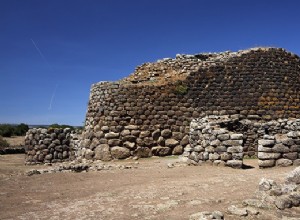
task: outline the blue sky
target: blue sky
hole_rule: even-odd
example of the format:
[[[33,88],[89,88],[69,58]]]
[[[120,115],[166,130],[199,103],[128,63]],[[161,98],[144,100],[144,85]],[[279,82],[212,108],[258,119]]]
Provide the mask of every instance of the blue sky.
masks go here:
[[[300,1],[292,0],[149,0],[0,0],[0,101],[0,123],[12,123],[45,124],[58,123],[63,124],[80,125],[84,122],[91,84],[100,81],[112,81],[120,79],[132,73],[137,65],[166,57],[174,57],[178,53],[192,54],[202,52],[215,52],[229,50],[234,51],[259,46],[268,46],[281,47],[300,55]]]

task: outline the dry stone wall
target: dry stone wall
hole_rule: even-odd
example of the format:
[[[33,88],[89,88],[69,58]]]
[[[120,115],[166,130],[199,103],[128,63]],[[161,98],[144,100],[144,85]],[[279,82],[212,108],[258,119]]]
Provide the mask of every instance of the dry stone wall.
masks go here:
[[[279,118],[300,117],[300,62],[298,56],[278,48],[256,48],[245,51],[188,55],[177,55],[175,59],[165,59],[157,62],[144,64],[136,69],[129,77],[117,82],[102,82],[92,85],[86,119],[84,137],[80,147],[79,154],[81,158],[109,160],[115,158],[119,159],[131,156],[146,157],[153,155],[162,156],[172,154],[181,154],[188,143],[189,126],[192,119],[212,115],[234,115],[242,119],[266,121]],[[256,139],[249,134],[244,146],[251,146],[243,151],[252,156],[256,150],[250,142]]]
[[[235,116],[216,116],[212,115],[207,117],[192,120],[190,128],[190,144],[186,147],[182,156],[194,164],[200,164],[204,162],[209,162],[218,165],[225,165],[236,168],[241,168],[243,164],[243,160],[244,152],[247,152],[249,140],[254,140],[252,144],[259,159],[258,164],[260,168],[276,166],[300,165],[300,119],[279,119],[266,122],[254,120],[240,119]]]
[[[62,129],[55,128],[55,129],[49,128],[51,129],[39,128],[33,128],[28,131],[25,137],[25,158],[26,164],[50,163],[61,162],[70,160],[74,160],[76,158],[77,150],[79,142],[79,136],[76,132],[72,131],[68,128]]]

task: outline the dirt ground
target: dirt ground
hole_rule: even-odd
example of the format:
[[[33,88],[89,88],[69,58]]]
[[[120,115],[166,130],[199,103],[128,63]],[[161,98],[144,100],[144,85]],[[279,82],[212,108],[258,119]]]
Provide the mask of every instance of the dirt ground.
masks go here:
[[[28,176],[24,173],[31,169],[45,168],[45,166],[24,166],[24,155],[0,155],[0,219],[176,219],[188,219],[190,215],[198,212],[219,210],[225,214],[225,219],[236,219],[238,218],[227,215],[226,211],[228,206],[232,204],[239,204],[245,199],[253,198],[259,182],[262,177],[269,178],[281,182],[288,172],[294,169],[294,167],[263,169],[257,169],[257,160],[246,160],[245,163],[255,168],[238,170],[227,167],[216,167],[209,165],[197,166],[183,166],[168,168],[167,164],[176,162],[177,158],[157,158],[141,159],[137,162],[130,160],[111,162],[115,164],[133,165],[138,168],[133,169],[123,169],[94,171],[82,173],[57,173]],[[265,215],[260,215],[255,219],[283,219],[282,214],[275,211],[266,211]],[[299,209],[293,208],[283,213],[287,220],[291,217],[300,218]]]
[[[12,146],[23,146],[25,143],[25,136],[13,136],[11,137],[4,137],[3,139],[7,141],[10,145],[10,146],[14,147]]]

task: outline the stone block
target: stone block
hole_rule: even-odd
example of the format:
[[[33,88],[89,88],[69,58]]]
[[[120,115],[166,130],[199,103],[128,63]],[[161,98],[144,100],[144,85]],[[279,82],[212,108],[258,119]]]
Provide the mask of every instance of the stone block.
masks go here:
[[[151,148],[151,151],[152,155],[159,156],[165,156],[170,155],[172,151],[171,148],[167,147],[158,146],[156,147]]]
[[[258,142],[259,145],[266,146],[273,146],[275,144],[275,140],[261,139],[259,139]]]
[[[293,152],[289,153],[285,153],[283,154],[283,158],[289,159],[292,160],[296,160],[298,156],[298,153],[296,152]]]
[[[113,158],[118,159],[124,159],[129,157],[130,155],[130,150],[128,148],[116,146],[117,147],[112,147],[111,150],[111,154]]]
[[[273,150],[274,149],[270,147],[266,147],[262,145],[258,145],[258,152],[277,152]]]
[[[94,158],[95,160],[110,161],[112,159],[109,146],[108,144],[101,144],[97,146],[94,150],[95,154]]]
[[[278,159],[276,162],[276,166],[279,166],[284,167],[293,165],[293,161],[288,159],[280,158],[282,159]]]
[[[178,145],[179,143],[180,142],[174,139],[168,139],[166,140],[165,141],[165,146],[168,147],[172,148]]]
[[[234,146],[232,147],[228,147],[227,150],[228,153],[242,153],[243,151],[243,147],[241,146]]]
[[[273,152],[282,153],[286,153],[290,151],[289,147],[288,147],[283,144],[279,143],[280,144],[275,144],[273,148],[272,147]]]
[[[216,160],[220,159],[220,155],[217,153],[210,153],[209,156],[209,160]]]
[[[239,134],[235,133],[234,134],[230,134],[230,139],[235,140],[242,140],[243,138],[243,134]]]
[[[225,140],[227,141],[223,141],[222,144],[226,146],[238,146],[243,144],[243,140]]]
[[[271,167],[275,166],[275,160],[273,159],[269,159],[271,160],[258,160],[258,165],[260,168],[264,168]]]
[[[219,134],[218,136],[217,134],[217,139],[221,141],[229,140],[230,139],[230,135],[228,134]]]
[[[222,153],[220,154],[221,160],[225,161],[233,159],[232,158],[232,154],[226,153]]]
[[[242,168],[243,162],[240,160],[229,160],[226,162],[226,166],[228,166],[234,168],[238,168],[238,169]]]
[[[121,134],[113,132],[110,132],[105,134],[105,138],[110,139],[120,138],[119,137],[119,135]]]
[[[277,159],[282,155],[279,153],[272,153],[262,152],[258,152],[258,159],[266,160],[269,159]]]
[[[183,147],[181,145],[177,145],[172,151],[172,155],[181,155],[183,152]]]

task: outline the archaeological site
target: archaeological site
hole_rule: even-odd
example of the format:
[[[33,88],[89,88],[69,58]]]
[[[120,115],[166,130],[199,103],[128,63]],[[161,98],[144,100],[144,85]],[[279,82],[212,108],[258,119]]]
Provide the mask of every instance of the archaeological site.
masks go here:
[[[45,129],[31,129],[26,136],[26,160],[27,164],[59,162],[77,158],[107,161],[118,159],[158,156],[177,155],[188,164],[199,165],[205,162],[237,168],[243,168],[243,157],[257,157],[260,168],[279,166],[300,165],[300,60],[298,56],[280,48],[253,48],[236,52],[206,53],[191,55],[176,54],[176,58],[167,58],[151,63],[145,63],[135,69],[134,73],[125,78],[115,82],[100,82],[92,85],[89,100],[84,129],[82,136],[73,134],[67,129],[63,130],[55,129],[49,131]]]

